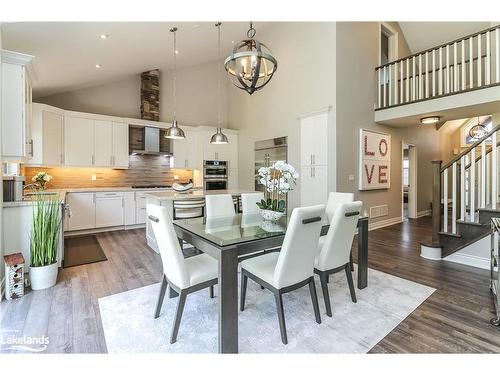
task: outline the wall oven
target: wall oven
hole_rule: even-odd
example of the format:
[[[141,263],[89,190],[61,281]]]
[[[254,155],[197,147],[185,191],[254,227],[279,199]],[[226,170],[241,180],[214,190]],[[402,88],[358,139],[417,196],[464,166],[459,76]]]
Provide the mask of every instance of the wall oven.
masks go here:
[[[205,160],[203,168],[204,174],[204,190],[226,190],[228,187],[228,161],[210,160]]]

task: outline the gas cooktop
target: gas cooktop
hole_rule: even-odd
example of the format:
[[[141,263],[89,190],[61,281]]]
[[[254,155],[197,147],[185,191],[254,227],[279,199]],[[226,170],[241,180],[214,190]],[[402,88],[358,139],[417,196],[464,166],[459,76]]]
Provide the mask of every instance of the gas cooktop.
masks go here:
[[[166,188],[170,188],[173,186],[169,185],[156,184],[154,185],[133,185],[132,188],[135,189],[155,189]]]

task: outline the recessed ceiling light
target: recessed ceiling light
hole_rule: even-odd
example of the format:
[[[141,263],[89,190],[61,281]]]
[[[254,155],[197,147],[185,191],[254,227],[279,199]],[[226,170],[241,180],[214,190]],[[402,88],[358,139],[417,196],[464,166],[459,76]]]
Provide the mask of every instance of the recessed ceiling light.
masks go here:
[[[420,122],[423,124],[432,124],[436,123],[440,121],[440,117],[438,116],[434,116],[430,117],[426,117],[421,119]]]
[[[95,64],[95,68],[98,69],[100,69],[102,66],[99,64]]]
[[[233,45],[235,43],[233,39],[231,42]]]
[[[109,38],[109,34],[101,34],[100,37],[100,39],[104,40],[108,38]]]
[[[178,55],[179,53],[179,51],[177,50],[175,50],[175,54]]]

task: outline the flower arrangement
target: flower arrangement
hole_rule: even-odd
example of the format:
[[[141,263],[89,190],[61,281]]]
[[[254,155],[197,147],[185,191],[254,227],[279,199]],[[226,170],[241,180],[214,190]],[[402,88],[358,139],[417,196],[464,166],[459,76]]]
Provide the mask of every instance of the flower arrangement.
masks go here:
[[[265,199],[257,203],[258,207],[264,210],[266,210],[284,213],[286,202],[284,198],[289,191],[293,190],[292,186],[296,185],[296,181],[299,175],[295,168],[284,161],[277,161],[269,167],[261,167],[258,171],[260,184],[265,185]]]
[[[46,183],[50,182],[52,180],[52,176],[51,176],[47,173],[43,171],[42,172],[38,172],[35,176],[32,177],[32,181],[37,184],[39,185],[40,189],[44,190],[45,188]]]

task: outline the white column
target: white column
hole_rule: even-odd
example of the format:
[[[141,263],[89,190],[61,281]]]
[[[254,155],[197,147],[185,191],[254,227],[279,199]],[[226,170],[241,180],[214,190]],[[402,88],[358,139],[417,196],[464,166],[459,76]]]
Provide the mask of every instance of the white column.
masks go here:
[[[483,141],[481,145],[481,188],[480,193],[481,195],[480,208],[484,208],[486,205],[486,141]]]
[[[491,201],[492,209],[496,209],[497,203],[497,182],[498,178],[497,145],[496,147],[497,141],[497,132],[492,133],[492,149],[491,153],[492,155],[491,165],[492,163],[491,174]]]
[[[460,158],[460,200],[461,204],[460,205],[460,220],[465,220],[466,206],[466,180],[465,169],[466,159],[465,155]]]
[[[457,212],[457,198],[456,194],[457,188],[456,184],[457,180],[457,164],[455,161],[452,165],[452,214],[451,218],[452,222],[452,233],[456,234],[457,232],[456,224]]]
[[[448,168],[444,170],[443,175],[443,232],[448,232]]]
[[[470,188],[470,200],[469,204],[470,210],[470,221],[475,221],[475,196],[476,192],[475,181],[475,175],[476,175],[475,171],[476,161],[475,152],[475,148],[471,150],[470,155],[470,166],[469,170]]]

